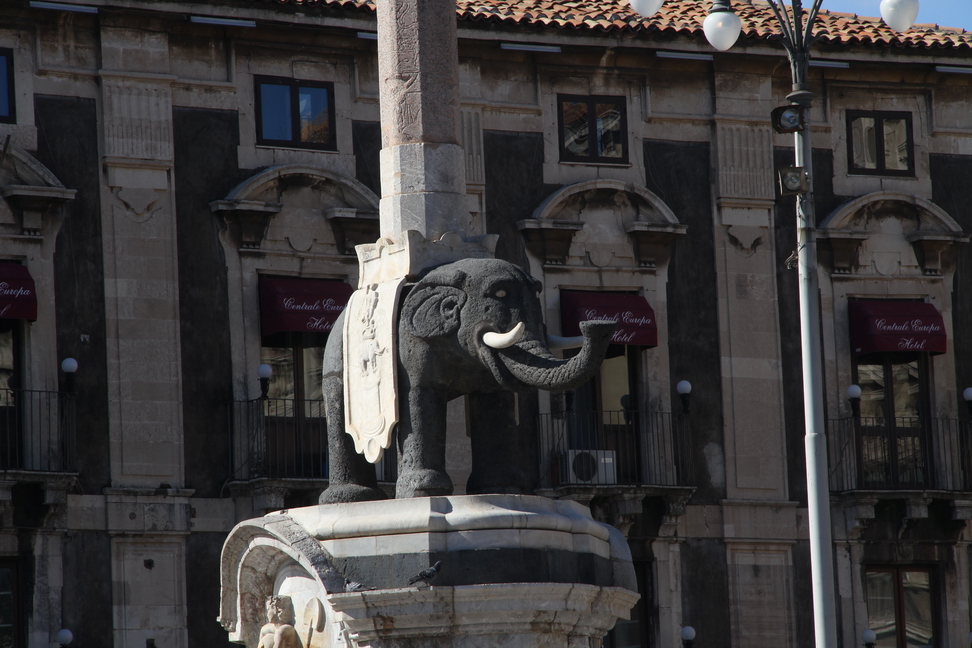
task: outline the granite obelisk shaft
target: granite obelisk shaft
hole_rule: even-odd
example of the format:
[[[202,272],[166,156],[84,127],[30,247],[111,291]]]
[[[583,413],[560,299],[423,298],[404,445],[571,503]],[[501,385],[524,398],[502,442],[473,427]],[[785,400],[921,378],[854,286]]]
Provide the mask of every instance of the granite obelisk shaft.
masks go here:
[[[459,141],[460,122],[459,75],[455,1],[451,0],[378,0],[377,7],[382,147],[380,158],[381,178],[380,224],[382,236],[393,236],[410,229],[419,231],[430,241],[451,230],[464,236],[462,215],[466,210],[464,159]]]

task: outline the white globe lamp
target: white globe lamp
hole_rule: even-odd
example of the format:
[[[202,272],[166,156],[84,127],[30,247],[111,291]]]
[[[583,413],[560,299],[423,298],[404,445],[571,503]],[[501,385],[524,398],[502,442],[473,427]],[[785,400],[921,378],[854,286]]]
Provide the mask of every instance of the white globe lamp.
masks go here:
[[[664,0],[629,0],[629,4],[634,11],[640,15],[647,18],[656,14],[660,9],[663,4]]]
[[[720,51],[725,51],[732,47],[738,38],[741,31],[742,23],[738,16],[729,9],[724,10],[715,10],[709,13],[703,22],[703,30],[707,40],[714,48]]]
[[[882,18],[887,25],[896,31],[901,32],[910,28],[916,20],[919,9],[919,0],[883,0],[880,4],[880,10]]]

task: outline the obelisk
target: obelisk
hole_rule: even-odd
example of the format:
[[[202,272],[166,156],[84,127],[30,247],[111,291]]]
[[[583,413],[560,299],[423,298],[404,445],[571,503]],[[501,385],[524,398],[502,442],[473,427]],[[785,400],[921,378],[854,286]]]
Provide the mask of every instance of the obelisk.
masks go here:
[[[464,236],[461,216],[466,209],[464,159],[459,139],[460,124],[459,70],[455,0],[377,0],[379,76],[382,146],[380,157],[381,186],[380,227],[382,237],[394,237],[408,230],[417,230],[430,242],[450,230]]]

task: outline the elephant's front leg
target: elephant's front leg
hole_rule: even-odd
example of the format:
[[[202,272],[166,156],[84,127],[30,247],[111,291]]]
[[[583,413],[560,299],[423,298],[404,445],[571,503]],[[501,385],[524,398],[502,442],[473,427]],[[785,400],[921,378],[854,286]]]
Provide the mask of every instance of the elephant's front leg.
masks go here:
[[[453,492],[453,484],[445,469],[446,412],[448,399],[441,388],[415,386],[403,391],[407,396],[407,413],[398,424],[399,470],[396,491],[396,498],[449,495]]]

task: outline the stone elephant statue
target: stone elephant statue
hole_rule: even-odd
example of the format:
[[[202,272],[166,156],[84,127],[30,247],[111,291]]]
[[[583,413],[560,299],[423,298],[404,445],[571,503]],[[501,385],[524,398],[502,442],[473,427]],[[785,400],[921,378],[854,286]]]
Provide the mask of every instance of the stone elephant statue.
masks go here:
[[[398,457],[397,498],[451,494],[454,486],[445,470],[446,417],[448,401],[467,394],[472,448],[472,471],[466,487],[468,493],[532,493],[535,487],[517,465],[516,448],[517,425],[513,415],[513,392],[535,390],[562,391],[576,388],[591,378],[600,366],[617,323],[604,321],[581,322],[583,337],[579,354],[566,361],[551,354],[544,331],[539,293],[541,284],[518,266],[499,259],[465,259],[434,268],[403,292],[399,310],[397,356],[399,417],[395,441]],[[355,451],[353,439],[344,432],[342,314],[327,343],[323,363],[323,386],[329,438],[330,486],[320,496],[321,504],[385,498],[384,493],[377,487],[374,466]]]

